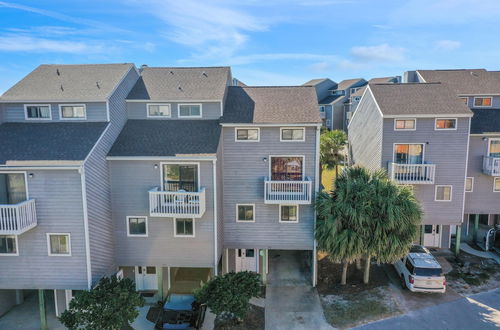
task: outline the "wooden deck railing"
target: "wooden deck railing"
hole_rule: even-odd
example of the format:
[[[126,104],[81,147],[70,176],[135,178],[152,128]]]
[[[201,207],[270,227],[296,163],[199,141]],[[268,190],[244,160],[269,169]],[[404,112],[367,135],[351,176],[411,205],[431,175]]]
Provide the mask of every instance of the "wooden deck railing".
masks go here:
[[[162,191],[157,187],[149,191],[150,216],[157,217],[190,217],[197,218],[202,217],[206,209],[206,205],[205,188],[201,188],[199,192],[173,191]]]
[[[5,235],[19,235],[36,226],[37,224],[36,208],[34,199],[30,199],[16,204],[0,204],[0,234]]]
[[[308,176],[302,181],[279,181],[271,180],[266,177],[264,184],[264,202],[267,204],[284,204],[288,203],[293,204],[310,204],[312,199],[312,181]]]

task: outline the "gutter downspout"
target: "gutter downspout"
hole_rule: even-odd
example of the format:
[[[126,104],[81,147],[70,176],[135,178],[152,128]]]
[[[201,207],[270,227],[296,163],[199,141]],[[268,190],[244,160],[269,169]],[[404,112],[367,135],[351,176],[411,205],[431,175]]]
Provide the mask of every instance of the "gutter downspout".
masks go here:
[[[84,231],[85,245],[86,257],[87,279],[87,286],[90,291],[92,284],[92,280],[90,252],[90,245],[89,232],[87,202],[85,171],[84,166],[83,165],[79,170],[81,177],[82,197],[84,224]]]
[[[320,127],[316,127],[316,143],[315,166],[315,197],[316,197],[320,187],[319,180],[320,158],[319,159],[320,149]],[[317,243],[314,237],[313,248],[313,287],[315,287],[317,283]],[[314,215],[314,219],[313,224],[314,224],[313,233],[314,234],[316,226],[316,221],[317,213],[314,205],[315,204],[313,200]]]
[[[218,241],[218,221],[217,198],[217,179],[216,164],[216,160],[212,160],[213,168],[213,205],[214,227],[214,275],[217,276],[218,274],[218,247],[217,249]]]

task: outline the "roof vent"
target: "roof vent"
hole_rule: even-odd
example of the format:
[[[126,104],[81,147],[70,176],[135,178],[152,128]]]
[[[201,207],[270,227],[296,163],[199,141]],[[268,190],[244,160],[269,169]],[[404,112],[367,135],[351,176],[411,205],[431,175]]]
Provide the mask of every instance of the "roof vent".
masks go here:
[[[182,90],[182,88],[179,84],[178,88],[181,92]]]
[[[60,87],[61,91],[64,91],[63,85],[61,83]]]
[[[204,71],[202,73],[203,76],[208,77],[207,73]]]
[[[477,73],[476,73],[472,71],[469,73],[473,76],[478,77]]]
[[[139,69],[139,72],[141,72],[146,68],[149,66],[146,64],[142,64]]]
[[[99,90],[100,88],[99,82],[96,82],[96,85]]]
[[[171,72],[169,73],[173,75],[174,73],[172,70],[168,71]]]
[[[60,76],[60,72],[59,69],[56,69],[56,73],[59,77]]]

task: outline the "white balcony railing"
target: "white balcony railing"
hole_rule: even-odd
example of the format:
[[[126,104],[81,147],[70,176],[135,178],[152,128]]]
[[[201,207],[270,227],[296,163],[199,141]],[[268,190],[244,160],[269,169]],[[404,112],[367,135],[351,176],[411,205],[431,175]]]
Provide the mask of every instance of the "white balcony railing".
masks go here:
[[[0,204],[0,234],[5,235],[19,235],[29,230],[37,225],[37,220],[35,202],[34,198],[15,204]]]
[[[321,119],[325,119],[326,118],[326,114],[324,110],[323,112],[320,112],[320,117]]]
[[[500,158],[496,157],[487,157],[487,156],[483,158],[483,172],[488,175],[493,176],[500,176]]]
[[[149,191],[150,216],[155,217],[189,217],[198,218],[202,217],[205,212],[206,208],[205,188],[201,188],[200,192],[170,191],[160,191],[158,187],[156,187]]]
[[[390,175],[391,179],[401,184],[433,184],[435,176],[435,164],[406,164],[390,163]]]
[[[310,204],[312,199],[312,180],[307,176],[304,181],[273,181],[266,177],[264,184],[264,202],[267,204],[283,204],[287,203],[294,204]]]

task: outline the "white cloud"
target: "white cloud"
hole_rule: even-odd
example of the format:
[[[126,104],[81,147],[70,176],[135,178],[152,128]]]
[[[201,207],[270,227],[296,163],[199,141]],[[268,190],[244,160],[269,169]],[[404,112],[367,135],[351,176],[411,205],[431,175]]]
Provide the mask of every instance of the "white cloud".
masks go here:
[[[90,44],[85,42],[75,41],[70,41],[52,40],[44,38],[32,37],[33,36],[9,34],[11,35],[6,35],[0,36],[0,51],[9,52],[48,52],[71,53],[79,54],[92,53],[102,53],[105,51],[109,51],[109,48],[101,44]]]
[[[312,72],[317,73],[324,73],[329,71],[332,69],[332,65],[330,62],[322,61],[323,62],[318,62],[311,65],[310,68]]]
[[[401,47],[394,47],[387,44],[379,44],[381,45],[369,46],[361,46],[353,47],[350,51],[351,55],[361,60],[370,61],[395,62],[404,60],[406,49]]]
[[[439,50],[447,51],[451,51],[460,48],[461,44],[461,42],[453,40],[439,40],[435,42],[435,48]]]

